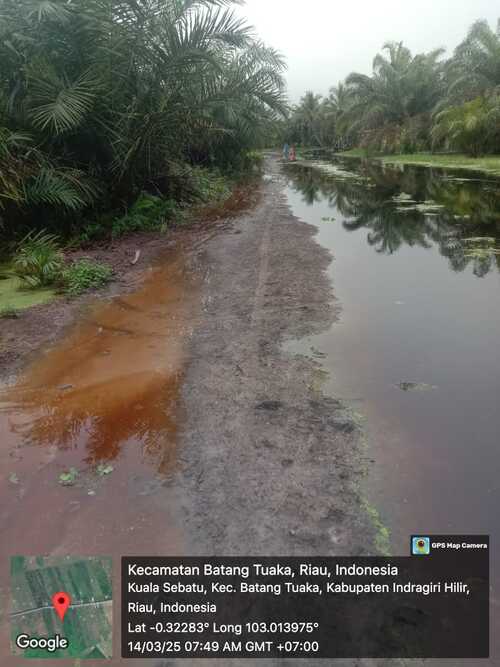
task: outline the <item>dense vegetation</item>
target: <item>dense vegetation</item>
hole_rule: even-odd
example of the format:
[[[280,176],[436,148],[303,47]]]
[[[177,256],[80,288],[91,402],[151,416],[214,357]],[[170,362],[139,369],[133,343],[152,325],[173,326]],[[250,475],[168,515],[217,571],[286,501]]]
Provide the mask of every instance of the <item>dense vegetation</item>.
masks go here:
[[[243,168],[250,150],[264,141],[270,124],[285,110],[282,57],[256,39],[249,27],[234,14],[233,0],[87,0],[73,3],[66,0],[0,0],[0,233],[4,239],[23,236],[29,229],[44,229],[64,237],[78,232],[90,238],[104,228],[117,235],[154,217],[169,220],[178,204],[225,187],[212,177],[214,168],[226,173]]]
[[[383,52],[375,56],[371,76],[354,72],[331,90],[327,99],[308,91],[282,128],[282,138],[305,145],[340,148],[359,146],[374,152],[387,153],[408,153],[425,150],[462,151],[474,156],[490,153],[500,153],[500,19],[495,32],[485,21],[474,22],[463,42],[458,46],[450,59],[445,59],[443,49],[438,49],[429,53],[413,55],[401,42],[389,42],[384,45]]]

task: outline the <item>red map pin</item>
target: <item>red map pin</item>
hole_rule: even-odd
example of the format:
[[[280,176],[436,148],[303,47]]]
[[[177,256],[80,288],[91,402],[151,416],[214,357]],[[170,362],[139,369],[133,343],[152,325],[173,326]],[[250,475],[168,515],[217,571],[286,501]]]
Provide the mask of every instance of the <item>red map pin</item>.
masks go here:
[[[71,598],[69,594],[65,592],[57,592],[52,597],[52,602],[55,610],[59,617],[62,622],[67,611],[71,603]]]

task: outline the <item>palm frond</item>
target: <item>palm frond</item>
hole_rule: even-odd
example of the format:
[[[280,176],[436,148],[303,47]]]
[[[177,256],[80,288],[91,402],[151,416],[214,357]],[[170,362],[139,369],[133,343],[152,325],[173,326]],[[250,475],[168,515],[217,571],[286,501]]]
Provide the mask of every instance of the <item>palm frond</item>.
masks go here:
[[[48,130],[57,135],[78,128],[92,108],[97,92],[97,82],[90,72],[85,72],[73,82],[63,79],[48,67],[45,73],[38,71],[30,70],[30,115],[35,126],[41,130]]]
[[[43,168],[36,177],[29,180],[24,186],[25,196],[25,202],[33,204],[44,204],[52,206],[60,206],[70,210],[79,210],[90,204],[96,197],[98,193],[98,188],[85,179],[84,174],[75,170],[62,170],[47,168]]]
[[[71,6],[70,3],[52,0],[29,0],[27,3],[28,17],[35,17],[39,22],[46,19],[55,20],[59,22],[65,22],[69,19]]]

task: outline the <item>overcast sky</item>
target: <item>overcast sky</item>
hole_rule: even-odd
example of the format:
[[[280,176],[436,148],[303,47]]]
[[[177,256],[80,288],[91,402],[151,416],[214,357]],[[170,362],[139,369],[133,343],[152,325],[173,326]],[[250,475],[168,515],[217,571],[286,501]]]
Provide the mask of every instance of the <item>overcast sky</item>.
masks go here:
[[[402,41],[415,53],[426,51],[439,47],[446,47],[450,53],[465,35],[469,26],[478,18],[486,18],[494,28],[500,13],[500,4],[495,0],[385,0],[247,0],[246,5],[239,10],[256,29],[261,39],[284,54],[288,64],[287,78],[291,102],[296,102],[306,90],[310,89],[326,95],[329,88],[354,70],[370,74],[373,57],[386,41],[395,40]]]

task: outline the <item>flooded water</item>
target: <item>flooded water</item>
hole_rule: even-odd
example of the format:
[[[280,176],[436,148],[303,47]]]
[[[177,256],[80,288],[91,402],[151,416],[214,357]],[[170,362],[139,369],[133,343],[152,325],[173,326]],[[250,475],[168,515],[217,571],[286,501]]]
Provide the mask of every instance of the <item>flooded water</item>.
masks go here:
[[[415,168],[396,168],[350,160],[328,160],[323,157],[287,167],[288,199],[295,215],[318,227],[317,241],[331,250],[334,258],[330,271],[339,308],[339,319],[328,332],[289,345],[296,353],[324,352],[324,367],[330,374],[325,388],[346,401],[364,417],[369,440],[369,455],[374,461],[369,480],[370,496],[392,534],[392,551],[406,556],[411,533],[488,533],[493,537],[492,596],[497,621],[500,584],[499,517],[500,491],[500,182],[485,176]]]

